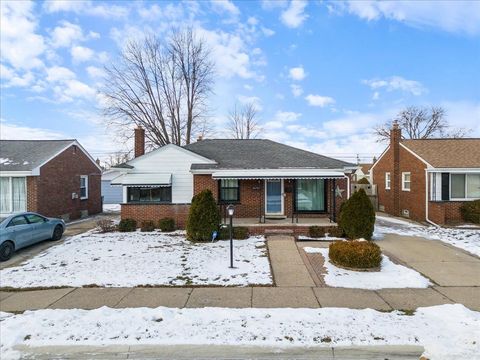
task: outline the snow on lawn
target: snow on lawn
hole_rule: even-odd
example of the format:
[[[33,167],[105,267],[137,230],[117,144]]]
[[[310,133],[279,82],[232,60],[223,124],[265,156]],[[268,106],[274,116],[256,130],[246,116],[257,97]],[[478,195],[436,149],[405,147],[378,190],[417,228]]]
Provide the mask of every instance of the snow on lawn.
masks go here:
[[[115,213],[120,212],[121,208],[121,204],[103,204],[103,212],[106,213]]]
[[[340,268],[332,264],[329,259],[328,253],[328,249],[322,248],[304,247],[306,253],[321,253],[325,260],[324,265],[328,272],[324,276],[325,283],[329,286],[334,287],[372,289],[393,288],[426,288],[431,284],[429,280],[417,272],[404,266],[393,263],[387,256],[382,255],[381,270],[374,272],[353,271]]]
[[[386,345],[415,345],[425,347],[424,355],[433,360],[444,359],[470,360],[478,357],[480,350],[480,313],[472,311],[459,304],[420,308],[411,316],[399,311],[386,313],[368,309],[361,310],[334,308],[308,309],[260,309],[250,308],[238,309],[216,308],[178,309],[164,307],[115,309],[104,307],[93,310],[44,310],[30,311],[17,315],[0,313],[2,331],[0,357],[4,359],[19,358],[23,355],[14,350],[15,346],[23,345],[32,347],[82,345],[96,346],[119,345],[200,345],[267,346],[279,349],[291,347],[311,347]]]
[[[376,219],[374,237],[375,240],[380,240],[385,233],[396,234],[406,236],[417,236],[427,238],[425,239],[439,240],[462,249],[475,255],[480,256],[480,229],[475,229],[447,228],[431,226],[428,227],[394,218],[381,216],[377,216]]]
[[[17,288],[40,287],[96,285],[110,287],[127,287],[143,285],[216,285],[225,286],[230,285],[245,286],[251,284],[272,284],[272,280],[264,237],[251,237],[245,240],[234,240],[234,249],[235,269],[229,269],[229,241],[220,241],[213,243],[192,243],[185,239],[184,234],[179,232],[167,235],[159,232],[147,233],[138,232],[128,233],[112,233],[100,234],[92,231],[71,238],[63,243],[53,247],[17,267],[7,268],[0,271],[0,286]]]

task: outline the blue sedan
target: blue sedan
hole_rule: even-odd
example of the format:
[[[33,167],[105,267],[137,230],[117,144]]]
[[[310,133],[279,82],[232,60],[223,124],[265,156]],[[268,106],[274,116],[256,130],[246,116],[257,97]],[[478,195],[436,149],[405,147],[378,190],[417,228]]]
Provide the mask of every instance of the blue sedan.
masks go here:
[[[0,261],[7,261],[13,254],[17,250],[47,239],[55,240],[60,240],[65,229],[65,223],[62,219],[48,218],[33,212],[26,212],[12,215],[4,219],[0,224]]]

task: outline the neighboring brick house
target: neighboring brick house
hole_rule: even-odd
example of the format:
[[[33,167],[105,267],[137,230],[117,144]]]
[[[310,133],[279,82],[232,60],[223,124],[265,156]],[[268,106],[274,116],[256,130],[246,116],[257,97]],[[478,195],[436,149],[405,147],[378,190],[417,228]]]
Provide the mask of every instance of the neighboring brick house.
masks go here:
[[[395,122],[390,134],[390,144],[370,170],[373,184],[377,187],[379,209],[392,215],[408,217],[416,221],[440,224],[457,223],[462,221],[460,207],[464,202],[480,199],[480,139],[467,138],[463,139],[402,139],[401,130]]]
[[[124,195],[121,210],[121,218],[132,218],[138,221],[147,220],[157,220],[163,217],[173,217],[180,228],[184,228],[192,197],[206,188],[211,190],[223,214],[227,204],[235,204],[235,218],[249,218],[261,224],[268,219],[282,219],[291,218],[292,222],[303,217],[323,217],[335,220],[341,202],[349,196],[349,175],[356,167],[352,164],[271,141],[261,139],[245,140],[223,139],[206,139],[181,147],[169,144],[144,155],[144,129],[135,129],[135,159],[115,168],[123,174],[111,181],[112,185],[122,186]]]
[[[101,169],[91,157],[76,140],[0,140],[0,215],[5,216],[12,213],[24,211],[33,211],[49,217],[63,217],[66,221],[92,214],[100,213],[102,209],[100,189]]]

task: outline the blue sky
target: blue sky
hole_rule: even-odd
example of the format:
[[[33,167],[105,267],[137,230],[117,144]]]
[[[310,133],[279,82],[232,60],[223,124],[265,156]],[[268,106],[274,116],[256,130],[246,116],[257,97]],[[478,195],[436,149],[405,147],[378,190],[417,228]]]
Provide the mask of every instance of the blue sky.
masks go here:
[[[236,103],[253,101],[257,104],[264,137],[350,161],[358,154],[366,160],[382,151],[384,144],[377,144],[371,133],[372,126],[390,119],[403,107],[410,105],[439,105],[445,107],[451,125],[472,129],[471,136],[480,137],[480,2],[435,2],[313,1],[187,1],[183,2],[125,1],[57,1],[51,2],[1,1],[1,113],[0,134],[2,138],[77,138],[95,157],[106,158],[113,152],[127,150],[130,145],[119,142],[106,127],[100,111],[101,97],[96,93],[101,83],[103,67],[114,61],[128,38],[142,37],[146,31],[163,35],[173,26],[190,24],[211,47],[216,63],[215,95],[211,99],[211,122],[216,131],[210,137],[225,137],[225,123],[229,109]]]

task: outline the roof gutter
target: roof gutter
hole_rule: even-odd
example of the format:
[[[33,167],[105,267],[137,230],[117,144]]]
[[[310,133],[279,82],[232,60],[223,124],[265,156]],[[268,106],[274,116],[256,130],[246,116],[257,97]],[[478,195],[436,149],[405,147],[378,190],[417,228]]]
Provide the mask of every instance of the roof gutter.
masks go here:
[[[425,169],[425,217],[427,222],[436,227],[440,227],[439,225],[429,219],[429,203],[428,199],[429,195],[429,189],[428,184],[429,186],[428,175],[428,169]]]

